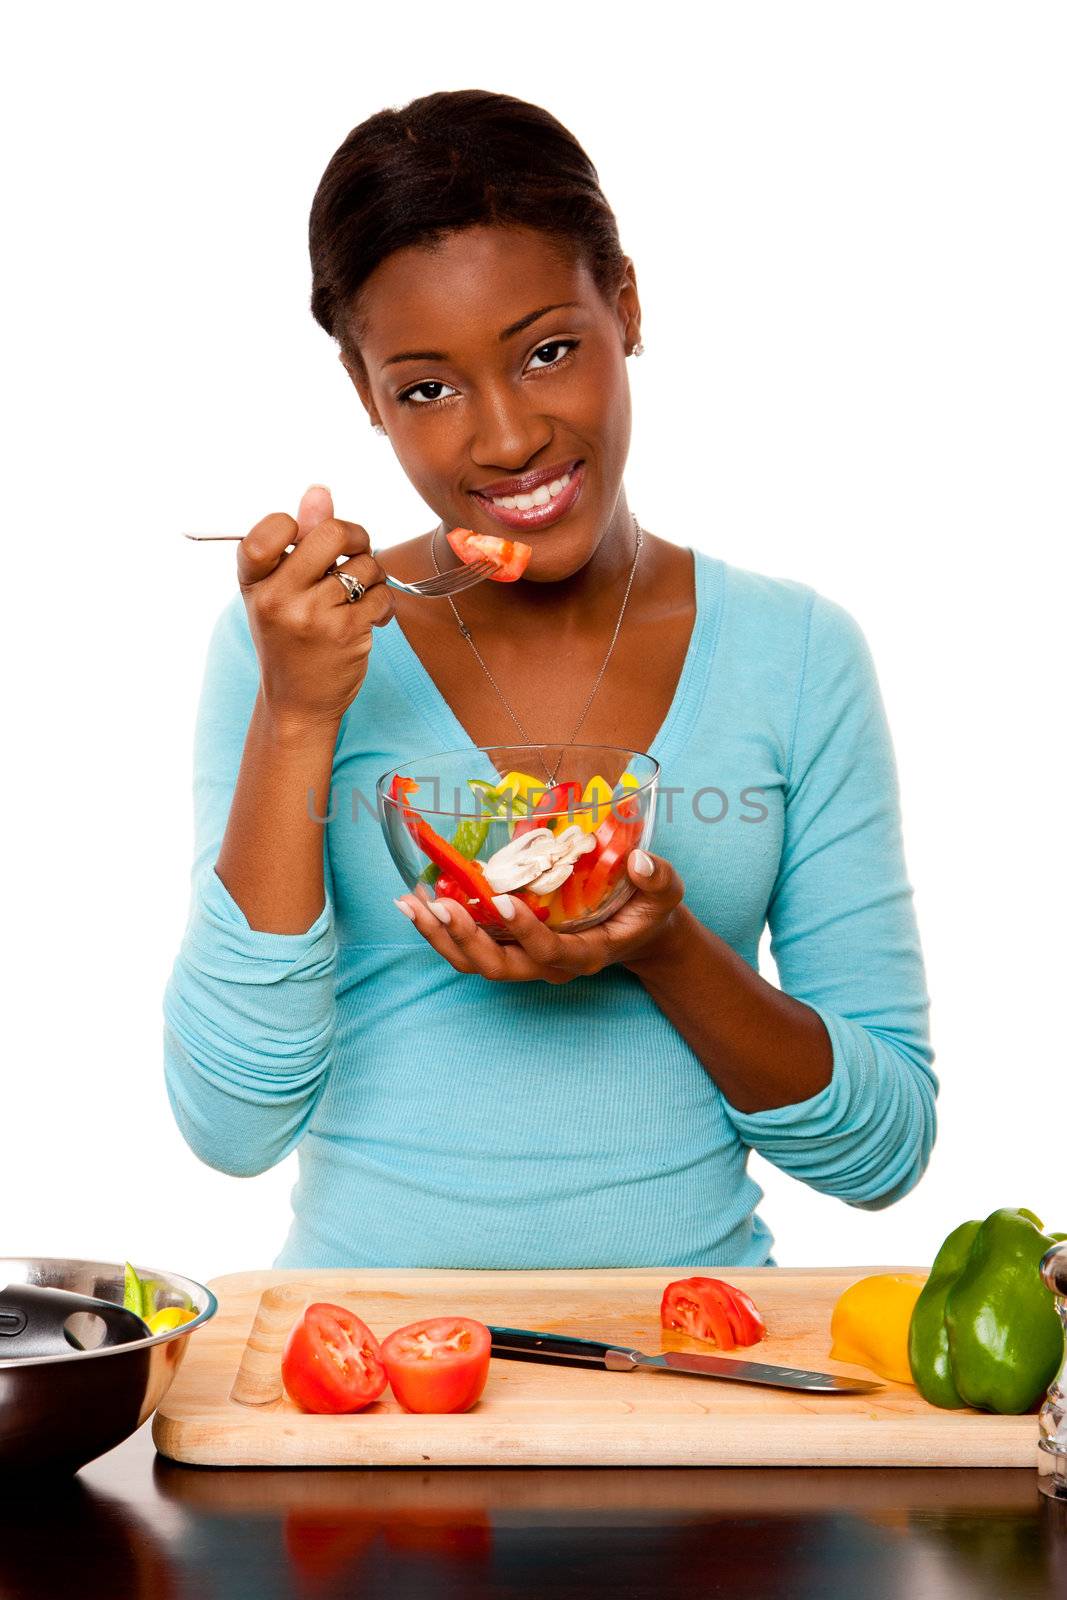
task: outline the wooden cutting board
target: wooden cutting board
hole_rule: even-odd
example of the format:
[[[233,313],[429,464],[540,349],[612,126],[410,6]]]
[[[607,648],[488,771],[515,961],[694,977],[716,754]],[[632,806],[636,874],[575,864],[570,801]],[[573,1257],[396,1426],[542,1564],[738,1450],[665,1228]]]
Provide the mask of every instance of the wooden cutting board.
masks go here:
[[[814,1395],[657,1371],[609,1372],[493,1358],[483,1397],[471,1411],[455,1416],[404,1413],[388,1389],[373,1405],[345,1417],[305,1414],[286,1397],[250,1405],[231,1398],[259,1376],[272,1380],[285,1331],[308,1300],[330,1300],[354,1310],[380,1339],[399,1326],[424,1317],[455,1313],[498,1325],[570,1333],[642,1349],[709,1352],[710,1346],[659,1326],[659,1302],[664,1285],[701,1269],[670,1267],[610,1270],[474,1271],[405,1268],[255,1271],[226,1275],[211,1282],[220,1310],[189,1342],[176,1378],[152,1422],[157,1450],[180,1462],[215,1465],[712,1465],[1035,1466],[1037,1414],[1014,1417],[933,1408],[911,1386],[891,1383],[869,1394]],[[724,1269],[721,1275],[753,1297],[769,1326],[766,1341],[737,1355],[771,1363],[869,1377],[863,1368],[829,1360],[831,1307],[846,1286],[871,1273],[925,1270],[905,1266],[823,1269]],[[290,1304],[272,1318],[261,1296],[279,1285],[296,1290]]]

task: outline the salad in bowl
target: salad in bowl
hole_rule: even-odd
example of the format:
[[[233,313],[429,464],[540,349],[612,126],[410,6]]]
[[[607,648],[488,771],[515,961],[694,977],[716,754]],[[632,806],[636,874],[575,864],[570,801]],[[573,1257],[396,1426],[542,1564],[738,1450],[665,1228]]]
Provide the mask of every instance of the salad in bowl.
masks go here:
[[[491,896],[506,893],[523,901],[557,932],[580,931],[613,916],[634,890],[625,865],[633,848],[649,848],[653,832],[659,764],[651,755],[618,747],[595,745],[472,746],[416,759],[383,773],[376,785],[378,812],[387,846],[407,888],[457,902],[493,937],[503,941],[514,938]]]

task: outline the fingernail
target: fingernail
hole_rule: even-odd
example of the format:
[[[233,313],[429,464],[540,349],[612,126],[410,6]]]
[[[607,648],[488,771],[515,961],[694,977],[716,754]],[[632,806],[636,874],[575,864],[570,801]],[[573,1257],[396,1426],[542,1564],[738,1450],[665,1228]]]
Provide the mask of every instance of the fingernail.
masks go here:
[[[645,876],[652,876],[655,870],[655,865],[651,858],[642,849],[636,849],[633,853],[633,865],[636,872]]]
[[[513,901],[509,895],[505,894],[493,895],[491,898],[503,917],[508,920],[514,919],[515,911]]]
[[[449,924],[451,920],[451,916],[447,907],[441,902],[436,900],[432,900],[427,903],[429,911],[436,916],[438,920],[444,924]]]
[[[306,494],[314,490],[322,491],[328,494],[331,492],[328,486],[318,483],[311,483],[304,492]]]
[[[400,899],[394,898],[394,903],[410,921],[415,921],[415,912],[408,903]]]

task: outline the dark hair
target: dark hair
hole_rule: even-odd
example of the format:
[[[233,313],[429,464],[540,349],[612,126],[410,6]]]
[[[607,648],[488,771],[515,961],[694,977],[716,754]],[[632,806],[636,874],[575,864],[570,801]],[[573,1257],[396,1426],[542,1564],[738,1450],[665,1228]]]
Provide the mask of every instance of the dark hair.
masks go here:
[[[572,134],[546,110],[508,95],[469,89],[428,94],[401,107],[380,110],[353,129],[332,157],[315,192],[309,220],[309,244],[312,272],[311,311],[317,322],[339,343],[346,358],[362,367],[357,346],[362,335],[357,293],[376,267],[395,250],[418,245],[431,247],[449,233],[481,224],[528,226],[549,235],[587,265],[602,296],[611,298],[623,280],[624,262],[615,217],[601,190],[596,168]]]

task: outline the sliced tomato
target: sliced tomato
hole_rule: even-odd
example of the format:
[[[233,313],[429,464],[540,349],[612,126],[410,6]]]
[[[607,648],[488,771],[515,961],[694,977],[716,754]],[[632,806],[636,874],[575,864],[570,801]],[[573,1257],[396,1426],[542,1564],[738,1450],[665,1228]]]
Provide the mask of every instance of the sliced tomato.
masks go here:
[[[468,564],[487,556],[497,563],[497,569],[489,574],[490,581],[513,582],[523,574],[532,553],[532,547],[521,541],[480,534],[464,528],[455,528],[446,535],[449,544],[460,559]]]
[[[737,1344],[742,1346],[754,1344],[760,1341],[766,1336],[767,1328],[762,1316],[752,1299],[743,1291],[732,1285],[724,1284],[723,1288],[729,1291],[729,1313]]]
[[[466,1317],[441,1317],[417,1321],[392,1332],[382,1343],[382,1357],[392,1390],[402,1407],[409,1412],[434,1413],[464,1412],[471,1408],[481,1396],[488,1374],[492,1339],[487,1325]]]
[[[695,1276],[669,1283],[663,1292],[660,1314],[662,1327],[682,1331],[725,1350],[756,1343],[765,1336],[767,1329],[762,1317],[749,1296],[724,1281],[702,1276]]]
[[[318,1413],[346,1413],[359,1410],[378,1398],[386,1387],[387,1379],[380,1344],[367,1326],[348,1309],[328,1302],[315,1302],[308,1305],[289,1333],[282,1356],[282,1382],[289,1396],[306,1411]]]

